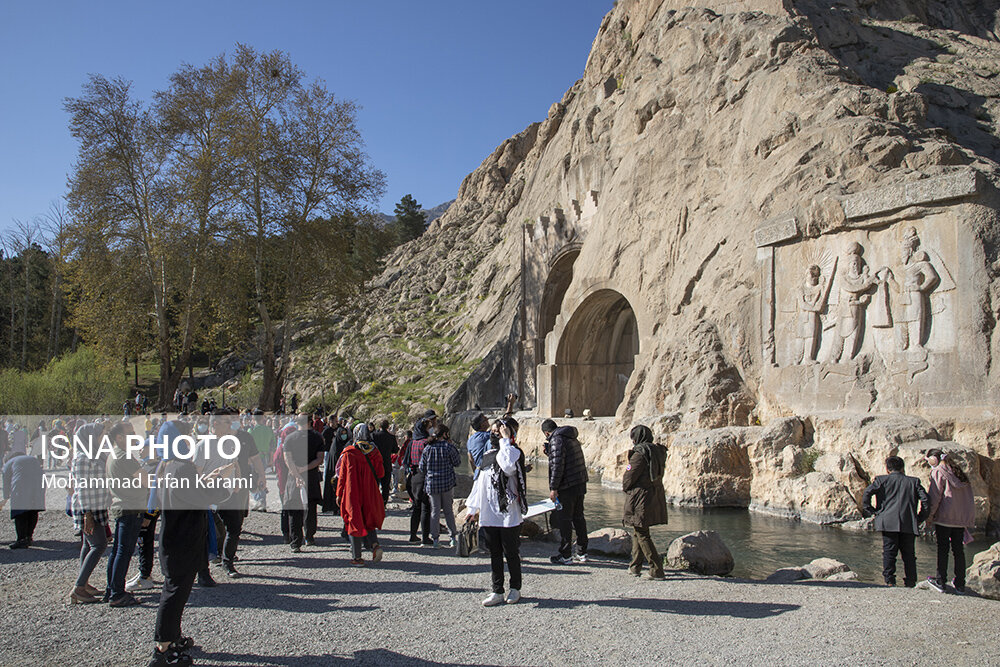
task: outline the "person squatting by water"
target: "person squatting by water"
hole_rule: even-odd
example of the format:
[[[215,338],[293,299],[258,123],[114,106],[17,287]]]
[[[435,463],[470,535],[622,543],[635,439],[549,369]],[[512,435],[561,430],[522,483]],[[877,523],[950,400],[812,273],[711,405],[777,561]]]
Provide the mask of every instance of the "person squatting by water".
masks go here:
[[[917,478],[904,475],[904,461],[899,456],[890,456],[884,461],[888,475],[879,476],[865,489],[862,502],[864,517],[875,516],[875,529],[882,532],[883,542],[883,577],[887,586],[896,586],[896,562],[898,554],[902,557],[904,568],[904,586],[911,588],[916,585],[917,574],[915,550],[915,541],[919,525],[929,514],[928,496]],[[873,496],[876,501],[876,507],[871,506]]]
[[[641,576],[643,562],[648,563],[650,579],[660,580],[664,579],[663,560],[650,536],[650,527],[668,523],[667,506],[663,481],[667,452],[666,446],[654,443],[651,429],[643,425],[636,425],[629,434],[633,444],[622,482],[622,488],[626,495],[624,506],[623,525],[633,528],[631,560],[629,566],[629,573],[637,577]]]
[[[481,456],[478,472],[470,494],[466,500],[468,522],[478,521],[491,557],[492,593],[481,603],[487,607],[516,603],[521,599],[522,577],[520,553],[520,533],[523,514],[527,512],[525,459],[523,451],[515,444],[517,422],[507,417],[499,428],[500,437],[495,446]],[[504,597],[504,562],[506,558],[510,579],[510,592]]]

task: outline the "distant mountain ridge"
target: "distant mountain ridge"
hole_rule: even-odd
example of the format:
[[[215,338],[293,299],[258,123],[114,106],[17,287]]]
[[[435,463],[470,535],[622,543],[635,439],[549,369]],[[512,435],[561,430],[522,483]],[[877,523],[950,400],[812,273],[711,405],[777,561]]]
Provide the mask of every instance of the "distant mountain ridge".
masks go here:
[[[435,220],[444,214],[455,200],[453,199],[429,209],[425,208],[420,209],[427,215],[426,224],[429,225]],[[387,224],[395,221],[395,214],[378,213],[383,221]]]

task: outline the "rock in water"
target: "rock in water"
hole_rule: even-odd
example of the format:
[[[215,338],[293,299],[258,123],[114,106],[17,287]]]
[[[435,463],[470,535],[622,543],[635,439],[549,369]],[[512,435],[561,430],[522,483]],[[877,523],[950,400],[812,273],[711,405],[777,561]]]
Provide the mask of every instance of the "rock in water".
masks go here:
[[[697,531],[677,538],[670,544],[667,554],[667,563],[671,568],[689,570],[706,575],[727,575],[731,573],[735,564],[732,554],[716,531]]]
[[[766,583],[777,583],[777,584],[793,582],[811,578],[808,572],[805,568],[788,567],[779,569],[765,579]]]
[[[627,556],[631,555],[632,541],[629,533],[621,529],[615,528],[605,528],[593,532],[588,535],[588,552],[595,552],[615,556]]]
[[[815,579],[827,579],[833,575],[850,571],[850,568],[844,563],[828,558],[818,558],[805,565],[803,569],[806,570],[810,578]]]
[[[1000,542],[996,542],[991,548],[976,555],[971,566],[967,571],[967,587],[984,597],[1000,600]]]

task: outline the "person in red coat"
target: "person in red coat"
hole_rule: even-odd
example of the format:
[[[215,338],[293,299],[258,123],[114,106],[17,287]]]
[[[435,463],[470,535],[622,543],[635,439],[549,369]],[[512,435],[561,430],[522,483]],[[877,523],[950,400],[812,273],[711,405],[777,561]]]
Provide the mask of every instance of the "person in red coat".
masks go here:
[[[381,561],[383,551],[378,542],[377,531],[381,529],[385,516],[385,511],[378,480],[385,475],[381,455],[374,445],[367,425],[363,423],[354,428],[354,442],[344,449],[338,464],[337,497],[345,529],[350,539],[353,565],[363,565],[362,545],[372,549],[372,561]]]

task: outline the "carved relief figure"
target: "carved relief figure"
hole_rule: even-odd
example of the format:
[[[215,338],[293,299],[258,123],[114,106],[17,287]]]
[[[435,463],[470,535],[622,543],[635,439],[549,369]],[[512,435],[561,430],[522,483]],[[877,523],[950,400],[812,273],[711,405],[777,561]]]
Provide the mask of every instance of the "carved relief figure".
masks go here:
[[[897,317],[900,348],[904,351],[910,349],[922,349],[927,341],[930,330],[932,314],[930,304],[930,295],[941,283],[940,275],[931,262],[928,253],[918,249],[920,244],[919,238],[914,228],[910,227],[905,232],[901,244],[901,257],[904,267],[904,279],[901,291],[899,314]]]
[[[870,269],[862,257],[864,249],[858,242],[851,242],[847,248],[843,257],[845,267],[839,282],[840,291],[837,312],[837,320],[829,360],[834,363],[839,363],[846,354],[848,360],[853,359],[860,350],[864,334],[866,309],[871,302],[873,289],[884,284],[888,276],[888,269],[882,268],[874,277],[870,273]],[[879,313],[887,312],[887,304],[880,303]]]
[[[801,347],[801,351],[796,352],[796,363],[803,364],[814,364],[820,347],[822,327],[821,313],[826,309],[833,273],[824,281],[821,281],[821,270],[818,265],[814,264],[808,267],[806,278],[799,291],[797,305],[799,310],[798,335],[798,343]],[[833,268],[835,273],[836,267],[836,261]]]

